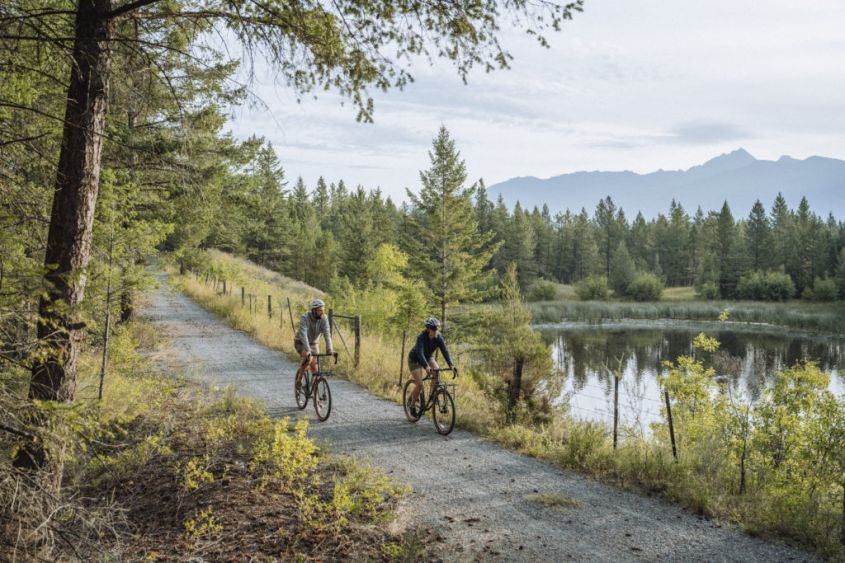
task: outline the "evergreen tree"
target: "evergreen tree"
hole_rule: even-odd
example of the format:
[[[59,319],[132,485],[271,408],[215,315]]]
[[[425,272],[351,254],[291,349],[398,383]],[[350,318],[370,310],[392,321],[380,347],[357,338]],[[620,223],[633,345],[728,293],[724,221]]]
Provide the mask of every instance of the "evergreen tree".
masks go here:
[[[624,215],[621,210],[617,208],[611,197],[607,196],[606,198],[599,201],[595,211],[596,239],[602,261],[605,276],[610,276],[612,254],[620,241],[624,239],[625,232],[624,231],[625,222]]]
[[[318,180],[312,196],[314,207],[321,224],[321,228],[325,230],[329,227],[329,221],[331,217],[330,212],[330,198],[329,191],[324,179],[321,175]]]
[[[429,153],[431,164],[430,169],[420,172],[422,186],[419,196],[408,191],[408,196],[414,207],[422,215],[416,225],[417,235],[411,261],[420,272],[440,307],[442,322],[446,323],[448,306],[461,301],[473,301],[484,297],[481,289],[489,274],[486,269],[497,248],[491,245],[492,234],[479,232],[472,203],[473,189],[463,187],[466,180],[465,164],[446,128],[442,126]]]
[[[765,208],[758,199],[753,206],[746,224],[746,228],[749,257],[749,264],[753,271],[759,271],[767,269],[772,248],[772,241],[771,230]]]
[[[519,202],[517,202],[512,216],[507,224],[503,243],[499,252],[500,260],[505,263],[515,265],[521,288],[527,288],[536,280],[537,272],[537,263],[535,257],[536,235],[530,217],[522,208]]]
[[[654,253],[654,245],[652,239],[652,230],[649,225],[645,220],[641,212],[638,212],[631,227],[628,242],[626,246],[632,259],[633,259],[636,269],[644,271],[648,270]]]
[[[772,241],[772,249],[770,266],[774,269],[785,269],[793,259],[792,257],[794,253],[790,239],[792,232],[792,214],[783,196],[780,192],[776,197],[772,207],[770,220]]]
[[[626,296],[629,285],[633,279],[636,272],[634,263],[628,252],[625,242],[621,241],[613,254],[611,266],[611,274],[608,280],[610,286],[614,291],[618,297]]]
[[[733,298],[736,294],[736,287],[740,277],[740,273],[737,262],[737,252],[739,244],[736,225],[726,200],[718,216],[717,224],[715,253],[717,260],[719,276],[718,280],[720,296],[724,298]]]

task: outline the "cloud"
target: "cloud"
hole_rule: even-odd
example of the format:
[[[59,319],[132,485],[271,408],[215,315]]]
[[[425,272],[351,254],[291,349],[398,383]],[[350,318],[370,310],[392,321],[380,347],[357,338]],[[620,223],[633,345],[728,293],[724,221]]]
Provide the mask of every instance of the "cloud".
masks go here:
[[[752,136],[751,134],[738,127],[725,123],[710,121],[694,121],[680,124],[671,129],[666,137],[666,141],[674,143],[693,144],[707,144],[746,139]]]

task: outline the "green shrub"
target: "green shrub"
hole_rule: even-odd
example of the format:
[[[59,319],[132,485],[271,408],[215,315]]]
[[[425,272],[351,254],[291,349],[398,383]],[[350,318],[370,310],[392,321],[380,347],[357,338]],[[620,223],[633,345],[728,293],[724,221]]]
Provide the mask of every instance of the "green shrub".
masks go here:
[[[816,277],[812,288],[806,288],[802,294],[802,299],[807,301],[824,302],[831,302],[836,300],[838,296],[838,289],[835,281],[831,279]]]
[[[711,300],[715,299],[719,297],[719,288],[717,283],[712,281],[708,281],[703,283],[697,290],[698,296],[704,299]]]
[[[662,295],[664,284],[657,276],[651,273],[642,272],[637,274],[629,285],[627,291],[627,295],[631,298],[637,301],[659,301]]]
[[[545,280],[537,280],[530,288],[527,293],[527,301],[549,301],[557,299],[558,289],[557,284],[551,281]]]
[[[592,300],[603,300],[607,298],[609,291],[607,278],[604,276],[591,276],[582,280],[576,284],[576,293],[579,299],[583,301]]]
[[[738,297],[742,299],[768,301],[784,301],[792,297],[795,292],[795,287],[791,278],[788,274],[781,272],[755,272],[741,277],[737,287],[737,291]]]

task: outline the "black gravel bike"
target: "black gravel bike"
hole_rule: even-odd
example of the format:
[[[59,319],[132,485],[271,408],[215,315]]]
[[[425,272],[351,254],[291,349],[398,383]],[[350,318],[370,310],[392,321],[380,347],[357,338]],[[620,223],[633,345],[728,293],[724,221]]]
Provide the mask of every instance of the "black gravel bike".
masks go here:
[[[442,435],[447,435],[453,430],[456,416],[455,406],[452,394],[457,385],[453,383],[444,383],[438,378],[436,384],[432,375],[428,374],[422,380],[422,387],[419,394],[415,414],[411,412],[411,398],[415,383],[413,377],[405,384],[403,392],[403,403],[406,416],[409,421],[413,423],[417,422],[425,411],[431,409],[436,431]],[[425,384],[427,380],[432,380],[430,395],[426,401]],[[454,368],[439,368],[430,370],[435,373],[450,371],[454,373]]]
[[[314,408],[318,419],[323,422],[329,417],[332,404],[331,393],[327,377],[333,375],[333,372],[323,371],[321,364],[321,358],[334,357],[334,363],[337,364],[338,352],[330,354],[312,354],[317,360],[317,372],[312,374],[307,367],[307,362],[302,363],[306,370],[299,383],[295,383],[295,397],[297,406],[301,410],[307,406],[309,398],[313,399]]]

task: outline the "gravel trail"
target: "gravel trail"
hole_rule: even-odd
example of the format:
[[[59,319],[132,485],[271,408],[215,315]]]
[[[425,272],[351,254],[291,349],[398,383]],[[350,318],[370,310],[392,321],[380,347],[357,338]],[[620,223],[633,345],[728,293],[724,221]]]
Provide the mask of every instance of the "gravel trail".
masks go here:
[[[228,326],[183,295],[171,291],[163,277],[161,287],[154,291],[143,313],[171,343],[163,361],[171,367],[184,370],[194,379],[210,384],[235,385],[239,393],[264,401],[273,416],[307,416],[312,422],[310,434],[318,440],[329,443],[333,452],[348,454],[383,469],[396,480],[411,485],[414,490],[400,517],[409,525],[429,527],[442,537],[437,550],[445,560],[548,561],[619,561],[652,560],[679,561],[812,561],[816,558],[796,548],[749,537],[735,527],[700,518],[667,503],[621,491],[502,448],[458,428],[447,438],[437,435],[429,418],[412,425],[407,422],[400,406],[374,397],[361,387],[344,380],[332,379],[333,408],[328,422],[317,422],[311,403],[304,412],[296,408],[292,391],[295,366],[280,354]],[[578,508],[546,508],[528,497],[539,494],[559,494],[577,501]]]

